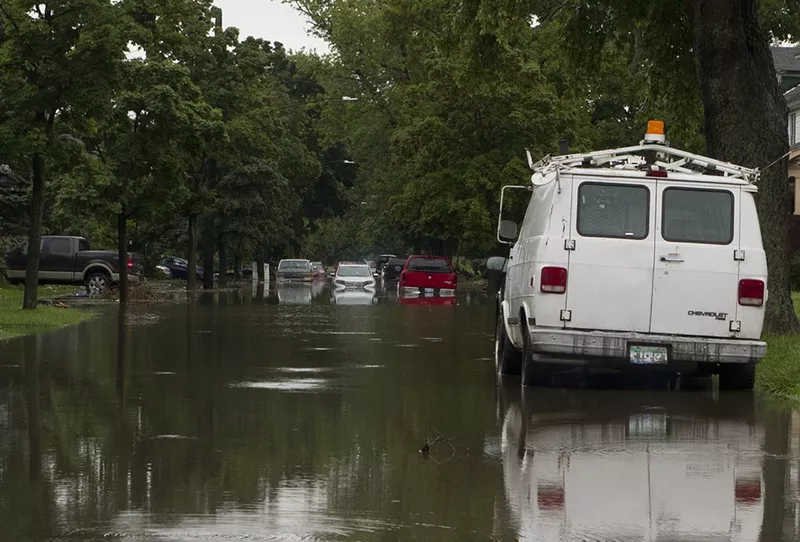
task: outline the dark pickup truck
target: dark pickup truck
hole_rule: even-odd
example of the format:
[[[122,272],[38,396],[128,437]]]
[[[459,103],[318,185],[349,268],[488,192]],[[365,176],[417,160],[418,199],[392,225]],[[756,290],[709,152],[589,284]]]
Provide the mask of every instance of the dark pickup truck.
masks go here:
[[[119,282],[119,262],[118,253],[113,251],[93,251],[85,238],[61,236],[43,236],[39,268],[39,284],[68,284],[85,285],[89,295],[101,294],[112,285]],[[6,257],[8,282],[22,282],[25,278],[27,259],[27,241],[8,253]],[[128,258],[126,264],[129,271],[133,271],[133,260]],[[138,279],[138,274],[130,273],[129,278],[134,281]]]

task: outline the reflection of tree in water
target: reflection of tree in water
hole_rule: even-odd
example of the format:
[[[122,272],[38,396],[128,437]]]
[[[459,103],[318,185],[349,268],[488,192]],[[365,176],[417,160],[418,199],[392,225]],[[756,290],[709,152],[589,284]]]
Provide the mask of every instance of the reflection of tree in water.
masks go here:
[[[265,342],[240,329],[241,322],[224,319],[219,308],[189,305],[172,309],[183,317],[160,321],[158,326],[126,326],[125,315],[93,323],[91,336],[77,342],[76,351],[60,358],[58,340],[47,339],[32,359],[46,360],[39,374],[39,404],[26,404],[20,391],[7,403],[11,418],[16,420],[15,434],[25,436],[25,418],[39,418],[40,433],[31,434],[33,451],[38,436],[42,493],[36,493],[28,476],[5,478],[0,493],[0,518],[5,532],[55,536],[79,528],[94,528],[96,533],[112,529],[119,510],[139,510],[169,524],[171,516],[215,513],[223,507],[244,506],[255,512],[291,506],[303,518],[303,507],[340,511],[366,511],[408,526],[436,511],[440,522],[485,532],[503,498],[499,466],[486,462],[482,454],[483,433],[473,431],[476,425],[491,427],[495,424],[485,383],[460,372],[459,359],[473,360],[484,337],[470,335],[451,347],[442,345],[442,370],[453,371],[448,385],[437,393],[420,394],[417,386],[407,385],[411,366],[428,364],[401,347],[376,350],[373,342],[344,335],[333,335],[347,357],[337,358],[332,365],[381,364],[386,368],[362,370],[358,394],[334,389],[302,394],[227,387],[245,364],[290,363],[298,353],[298,336],[274,334]],[[445,315],[422,307],[407,330],[394,319],[371,321],[358,316],[327,324],[381,332],[381,338],[392,343],[408,342],[423,327],[434,337],[462,324],[449,310]],[[421,460],[416,450],[432,426],[441,429],[471,450],[443,466]],[[1,447],[5,472],[24,472],[19,446]],[[36,507],[18,495],[39,499]],[[75,327],[65,333],[86,333]],[[159,370],[178,374],[154,375]]]
[[[762,414],[765,434],[764,449],[765,455],[762,468],[764,485],[763,500],[763,512],[760,542],[779,542],[783,540],[794,540],[794,506],[787,507],[786,492],[789,479],[789,463],[790,411],[785,405],[771,404],[764,404]]]

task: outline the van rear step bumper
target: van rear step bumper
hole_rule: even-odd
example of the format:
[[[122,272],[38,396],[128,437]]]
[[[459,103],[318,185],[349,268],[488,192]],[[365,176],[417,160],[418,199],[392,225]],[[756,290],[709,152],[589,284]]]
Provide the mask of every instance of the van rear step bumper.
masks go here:
[[[766,342],[754,340],[721,339],[637,333],[566,330],[562,329],[539,329],[533,328],[529,331],[534,361],[562,363],[577,365],[592,364],[592,358],[618,361],[627,363],[629,359],[629,345],[634,344],[639,345],[668,346],[669,362],[716,363],[756,363],[766,355]]]

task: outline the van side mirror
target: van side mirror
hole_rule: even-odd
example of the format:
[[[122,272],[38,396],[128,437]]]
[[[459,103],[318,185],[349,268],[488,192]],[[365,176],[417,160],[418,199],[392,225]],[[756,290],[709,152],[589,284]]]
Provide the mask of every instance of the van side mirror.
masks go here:
[[[518,228],[516,223],[512,221],[508,220],[502,220],[499,225],[498,234],[499,240],[508,241],[512,241],[516,240]]]
[[[497,271],[501,272],[505,271],[506,258],[502,257],[490,257],[487,261],[487,271]]]

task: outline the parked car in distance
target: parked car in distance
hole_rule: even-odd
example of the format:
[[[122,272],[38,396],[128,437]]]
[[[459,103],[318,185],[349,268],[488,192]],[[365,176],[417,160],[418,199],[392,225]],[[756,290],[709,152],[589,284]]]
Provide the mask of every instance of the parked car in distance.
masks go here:
[[[325,267],[322,262],[311,262],[313,278],[323,278],[327,277],[327,272]]]
[[[392,254],[384,254],[380,255],[376,263],[376,267],[375,268],[376,272],[381,273],[383,268],[390,259],[397,258],[397,256]]]
[[[169,270],[170,278],[181,280],[188,280],[188,260],[180,257],[172,256],[167,256],[162,260],[160,265]],[[204,276],[204,271],[201,267],[196,267],[195,272],[196,280],[202,280]]]
[[[335,277],[337,271],[340,265],[366,265],[365,261],[345,260],[342,261],[338,261],[334,266],[333,270],[330,274],[330,277]]]
[[[499,216],[498,241],[512,246],[497,312],[495,345],[497,373],[521,374],[523,386],[547,384],[551,372],[571,366],[635,370],[685,376],[719,375],[720,389],[749,389],[753,388],[756,363],[767,353],[761,337],[767,293],[767,265],[755,202],[757,171],[682,151],[665,145],[663,123],[651,122],[640,146],[555,157],[532,167],[533,192],[521,228]],[[648,158],[659,154],[657,166]]]
[[[335,289],[374,289],[376,282],[371,269],[365,264],[351,264],[340,264],[337,268],[333,283]]]
[[[398,280],[408,258],[390,258],[383,266],[381,274],[384,281],[393,281]]]
[[[102,294],[113,285],[119,282],[120,263],[117,251],[93,251],[88,240],[82,237],[58,236],[42,236],[38,279],[40,284],[67,284],[84,285],[90,295]],[[26,242],[9,252],[6,257],[7,278],[11,283],[24,281],[26,272],[28,243]],[[136,281],[141,277],[134,271],[134,260],[129,257],[125,263],[129,273],[129,280]]]
[[[313,277],[311,262],[305,259],[284,259],[279,262],[276,272],[276,277],[278,281],[311,281]]]
[[[435,295],[450,296],[454,295],[458,280],[449,259],[442,256],[413,255],[408,258],[400,275],[398,286],[400,293],[407,295],[416,295],[431,296]]]

